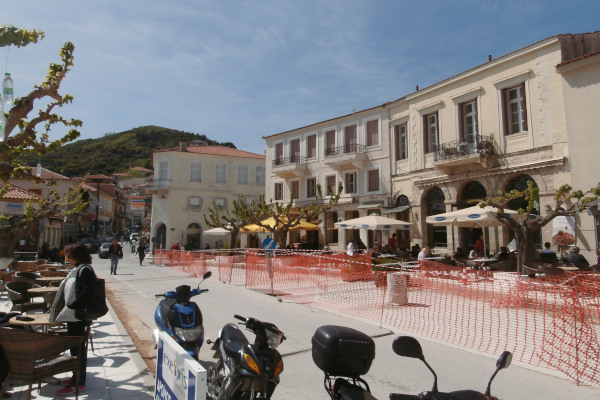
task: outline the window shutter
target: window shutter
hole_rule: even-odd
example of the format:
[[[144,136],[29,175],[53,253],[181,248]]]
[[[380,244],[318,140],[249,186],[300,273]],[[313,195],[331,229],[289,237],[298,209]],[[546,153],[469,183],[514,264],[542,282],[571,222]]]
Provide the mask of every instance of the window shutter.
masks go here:
[[[522,124],[522,128],[523,132],[528,130],[527,123],[526,99],[525,90],[525,83],[523,82],[520,86],[521,93],[522,99],[522,108],[521,112]]]
[[[508,112],[509,112],[508,108],[507,89],[502,89],[501,92],[502,112],[503,128],[504,134],[505,136],[509,134],[510,132],[510,128],[508,122]]]

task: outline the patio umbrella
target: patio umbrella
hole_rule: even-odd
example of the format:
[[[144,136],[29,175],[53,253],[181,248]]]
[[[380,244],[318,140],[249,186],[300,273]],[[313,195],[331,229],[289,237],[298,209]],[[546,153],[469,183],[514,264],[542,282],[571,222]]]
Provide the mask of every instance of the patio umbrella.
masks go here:
[[[290,231],[307,230],[318,230],[319,226],[305,221],[300,221],[299,224],[289,229]],[[249,233],[258,232],[269,232],[269,230],[263,227],[256,224],[250,224],[241,228],[241,232]],[[275,217],[271,217],[261,221],[262,224],[274,227],[275,223]],[[281,216],[279,220],[286,221],[287,219]]]
[[[351,229],[385,230],[394,229],[410,229],[411,225],[409,222],[381,216],[377,215],[368,215],[370,216],[361,217],[335,223],[334,226],[338,228]]]
[[[429,224],[436,224],[460,227],[481,228],[500,226],[504,225],[496,217],[498,210],[497,208],[489,206],[484,207],[474,206],[449,212],[426,217],[426,222]],[[519,215],[517,211],[508,209],[504,209],[503,215],[511,218],[515,218]],[[484,236],[484,251],[487,250],[487,246],[485,242],[485,234]]]
[[[212,228],[207,230],[203,232],[204,234],[219,235],[225,235],[230,233],[230,231],[223,228],[217,227],[216,228]]]

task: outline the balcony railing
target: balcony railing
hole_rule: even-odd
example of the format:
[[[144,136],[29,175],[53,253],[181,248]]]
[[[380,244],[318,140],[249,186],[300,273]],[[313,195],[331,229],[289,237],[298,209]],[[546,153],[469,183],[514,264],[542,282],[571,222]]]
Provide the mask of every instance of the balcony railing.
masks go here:
[[[149,180],[149,189],[168,189],[171,187],[172,179],[162,179],[158,178],[160,179],[153,179]]]
[[[307,159],[306,157],[298,155],[292,155],[294,156],[282,157],[273,160],[272,163],[273,166],[280,166],[292,164],[305,164]]]
[[[493,155],[498,155],[498,146],[497,146],[493,136],[477,136],[474,141],[456,141],[443,143],[439,145],[434,146],[434,161],[444,161],[471,156],[476,154]]]
[[[337,156],[339,155],[355,153],[362,153],[366,152],[366,146],[361,144],[351,144],[332,148],[325,148],[325,157]]]

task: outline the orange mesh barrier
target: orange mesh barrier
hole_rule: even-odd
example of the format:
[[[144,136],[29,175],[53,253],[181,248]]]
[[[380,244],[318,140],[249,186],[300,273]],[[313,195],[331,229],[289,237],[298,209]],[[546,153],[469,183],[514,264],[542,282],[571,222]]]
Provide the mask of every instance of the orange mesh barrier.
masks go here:
[[[320,252],[277,250],[271,253],[254,249],[244,251],[197,252],[186,261],[171,264],[200,276],[209,268],[223,281],[244,284],[247,288],[279,296],[288,301],[314,305],[334,311],[377,322],[381,325],[400,329],[404,331],[495,356],[505,350],[511,350],[516,361],[559,371],[580,384],[600,387],[600,274],[582,272],[530,277],[511,272],[468,270],[431,261],[393,264],[394,271],[373,271],[369,254],[350,257],[344,254],[324,254]],[[170,260],[169,256],[155,254],[155,260]]]

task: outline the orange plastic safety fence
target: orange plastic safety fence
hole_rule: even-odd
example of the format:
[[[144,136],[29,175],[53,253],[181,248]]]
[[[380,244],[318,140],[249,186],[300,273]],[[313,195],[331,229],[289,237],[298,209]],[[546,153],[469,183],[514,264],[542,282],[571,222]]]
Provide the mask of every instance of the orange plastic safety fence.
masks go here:
[[[168,260],[167,265],[177,265],[199,277],[210,268],[221,281],[244,284],[247,288],[279,296],[285,300],[306,304],[312,303],[334,311],[374,321],[380,324],[462,347],[494,355],[509,349],[517,361],[559,371],[581,384],[600,387],[600,287],[600,274],[583,272],[531,277],[512,272],[468,270],[431,261],[386,265],[391,271],[374,271],[369,254],[359,254],[353,257],[342,254],[325,254],[318,252],[245,250],[241,251],[216,251],[196,252],[190,257],[180,257],[177,263],[168,254],[155,254],[155,260]]]

